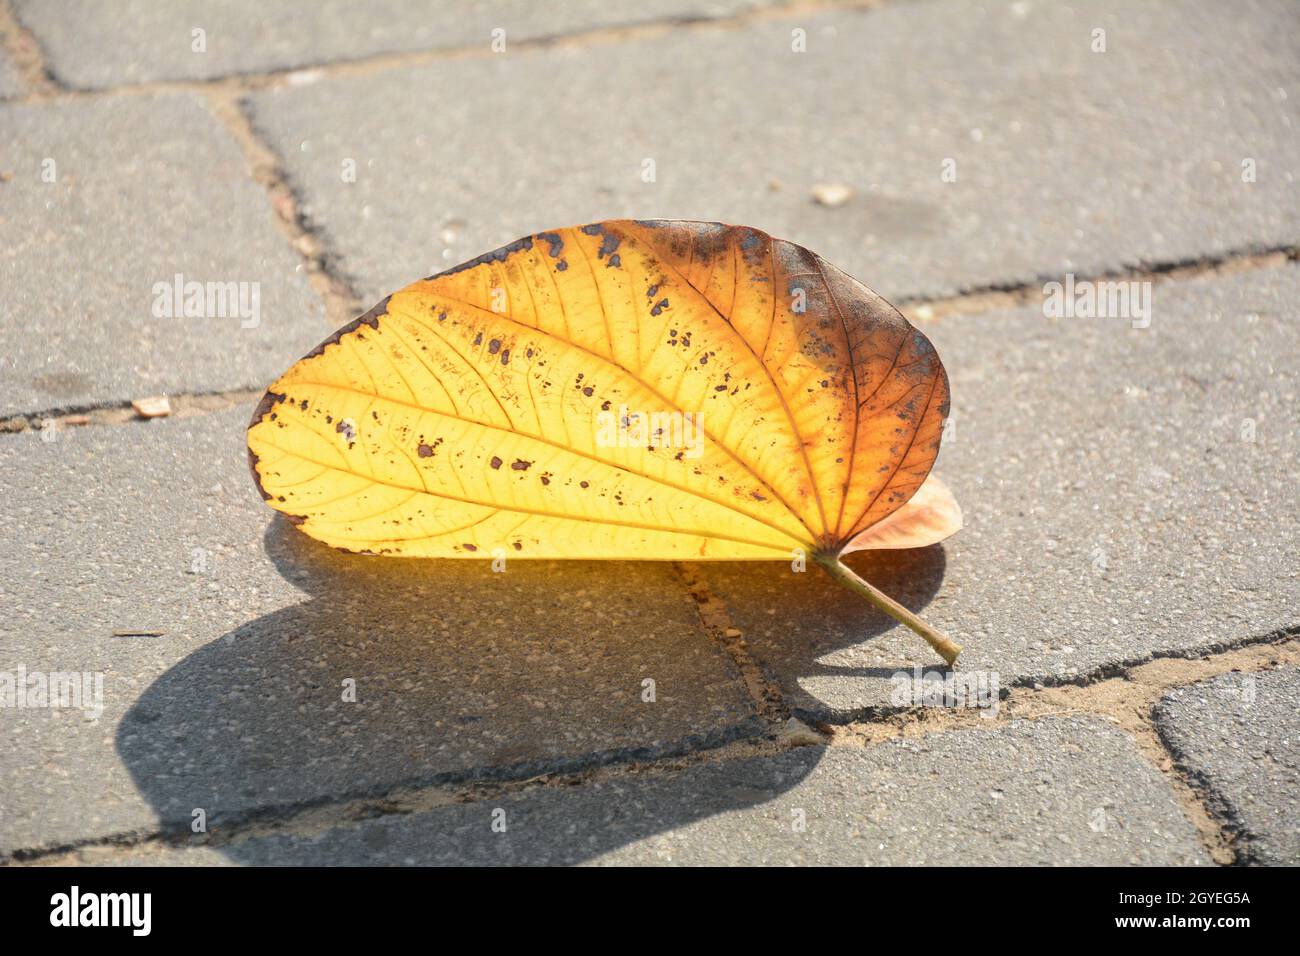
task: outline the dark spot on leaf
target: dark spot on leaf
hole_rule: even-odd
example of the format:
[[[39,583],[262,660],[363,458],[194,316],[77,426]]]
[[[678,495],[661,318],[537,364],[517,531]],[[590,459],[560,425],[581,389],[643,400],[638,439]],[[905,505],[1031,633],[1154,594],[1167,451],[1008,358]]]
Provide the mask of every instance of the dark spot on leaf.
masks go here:
[[[621,241],[619,237],[611,233],[606,232],[603,235],[602,243],[597,252],[598,258],[604,258],[607,256],[612,256],[616,253]]]
[[[548,254],[553,258],[559,258],[564,246],[563,239],[556,233],[548,232],[538,234],[537,238],[548,243]]]
[[[532,462],[521,459],[516,459],[511,465],[512,470],[520,471],[527,470],[532,464]]]

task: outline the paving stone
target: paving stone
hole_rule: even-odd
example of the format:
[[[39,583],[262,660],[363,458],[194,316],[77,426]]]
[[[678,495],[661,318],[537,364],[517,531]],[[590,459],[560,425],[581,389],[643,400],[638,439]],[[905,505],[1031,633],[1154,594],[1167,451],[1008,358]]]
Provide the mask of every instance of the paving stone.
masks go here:
[[[0,170],[14,175],[0,186],[0,330],[6,345],[0,364],[0,416],[132,399],[160,392],[191,392],[262,386],[327,334],[321,303],[312,291],[262,189],[250,179],[239,148],[196,96],[172,95],[0,105]],[[168,310],[155,284],[174,285],[177,274],[197,283],[245,283],[242,311],[234,298],[202,303],[206,318],[185,317],[183,308]]]
[[[1300,378],[1300,268],[1289,266],[1235,276],[1154,286],[1150,328],[1134,329],[1126,319],[1048,319],[1034,308],[938,321],[925,326],[949,370],[952,392],[951,428],[936,466],[963,508],[966,526],[948,542],[930,549],[852,555],[849,561],[866,578],[966,645],[959,667],[1005,687],[1016,681],[1065,681],[1158,653],[1196,652],[1295,626],[1300,588],[1295,542],[1300,539],[1300,516],[1294,473],[1300,442],[1295,421]],[[785,564],[701,565],[705,582],[728,603],[733,621],[797,710],[818,716],[851,714],[862,708],[906,702],[910,684],[894,677],[910,667],[940,663],[924,642],[833,582],[814,565],[800,575]]]
[[[1210,862],[1164,780],[1139,754],[1132,741],[1109,724],[1094,719],[1047,719],[991,729],[946,732],[866,749],[852,746],[803,747],[769,758],[709,763],[675,775],[624,776],[578,788],[534,788],[493,801],[450,805],[425,812],[366,821],[307,837],[285,835],[226,845],[143,856],[139,862],[178,864],[212,863],[220,858],[245,864],[372,865],[553,865],[578,863],[656,865],[1190,865]]]
[[[494,30],[504,29],[506,44],[565,35],[574,32],[657,21],[708,19],[766,5],[760,0],[658,0],[653,5],[633,0],[568,0],[561,4],[542,4],[526,0],[427,4],[405,0],[379,0],[361,5],[342,0],[324,0],[313,5],[309,14],[291,0],[245,0],[215,5],[194,0],[158,4],[143,0],[129,0],[109,6],[90,0],[18,0],[19,17],[39,37],[55,75],[66,84],[84,89],[161,80],[208,79],[241,73],[273,71],[355,59],[387,53],[491,46]],[[195,52],[195,29],[203,30],[203,52]]]
[[[1288,668],[1257,674],[1230,674],[1170,692],[1154,710],[1158,729],[1179,762],[1207,792],[1212,809],[1237,833],[1236,850],[1240,859],[1257,864],[1294,866],[1300,863],[1300,727],[1300,669]]]
[[[670,566],[656,563],[510,562],[504,573],[491,573],[487,562],[431,562],[349,556],[331,551],[276,519],[255,494],[244,459],[243,434],[248,408],[109,428],[62,429],[48,443],[31,432],[0,439],[0,487],[12,536],[0,555],[6,610],[0,622],[0,673],[92,672],[104,675],[99,719],[69,708],[0,708],[0,853],[189,822],[193,808],[205,809],[210,827],[248,810],[350,794],[381,793],[400,783],[518,775],[708,745],[760,730],[731,664],[699,629],[694,605]],[[161,637],[113,637],[118,630],[162,631]],[[344,680],[355,680],[356,704],[342,701]],[[655,680],[655,701],[642,701],[645,680]]]
[[[1300,230],[1294,157],[1300,150],[1295,111],[1287,97],[1300,75],[1300,7],[1285,2],[1046,4],[943,1],[762,19],[738,29],[681,31],[624,42],[535,49],[343,76],[255,95],[256,123],[283,156],[310,214],[363,296],[373,302],[402,285],[541,229],[616,217],[706,219],[753,225],[811,248],[889,297],[935,296],[1072,272],[1090,276],[1148,261],[1182,261],[1237,249],[1295,243]],[[848,185],[855,197],[833,209],[812,201],[816,184]],[[1091,53],[1092,29],[1107,29],[1107,52]],[[791,52],[794,29],[806,31],[807,53]],[[1241,162],[1255,161],[1256,182],[1243,183]],[[955,160],[956,182],[942,181],[946,159]],[[340,175],[348,159],[357,165],[354,183]]]

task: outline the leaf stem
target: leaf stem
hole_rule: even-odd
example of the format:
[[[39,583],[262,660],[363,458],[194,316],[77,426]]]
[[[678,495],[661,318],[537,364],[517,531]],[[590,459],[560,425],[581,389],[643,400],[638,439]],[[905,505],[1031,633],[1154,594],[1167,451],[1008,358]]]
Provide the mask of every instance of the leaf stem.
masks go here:
[[[859,576],[840,561],[838,557],[830,555],[819,555],[815,558],[833,578],[924,638],[930,645],[950,666],[954,665],[962,647]]]

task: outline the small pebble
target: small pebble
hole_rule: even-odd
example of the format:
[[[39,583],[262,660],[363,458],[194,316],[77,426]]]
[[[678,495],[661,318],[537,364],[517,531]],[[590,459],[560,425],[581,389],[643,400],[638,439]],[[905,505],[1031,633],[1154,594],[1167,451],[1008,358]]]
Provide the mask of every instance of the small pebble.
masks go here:
[[[812,194],[814,201],[821,205],[831,208],[835,208],[844,205],[855,194],[849,186],[842,184],[818,184],[813,187]]]

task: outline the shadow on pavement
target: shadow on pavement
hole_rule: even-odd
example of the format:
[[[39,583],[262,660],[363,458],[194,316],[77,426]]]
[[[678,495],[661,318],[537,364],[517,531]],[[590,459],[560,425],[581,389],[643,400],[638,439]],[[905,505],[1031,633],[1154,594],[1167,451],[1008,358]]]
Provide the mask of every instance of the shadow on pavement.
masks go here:
[[[381,797],[398,787],[529,777],[629,759],[649,759],[765,734],[729,664],[698,627],[692,602],[670,566],[653,562],[512,562],[506,574],[490,574],[485,563],[355,557],[328,549],[276,518],[264,537],[264,547],[282,576],[311,595],[301,603],[252,620],[191,654],[146,690],[118,728],[117,748],[140,790],[172,832],[188,833],[194,809],[204,810],[209,834],[251,813],[274,816],[346,797]],[[817,763],[823,748],[809,746],[784,755],[782,772],[734,761],[674,778],[629,776],[599,787],[527,789],[512,795],[510,838],[492,831],[482,804],[461,804],[365,824],[317,840],[291,836],[249,839],[221,847],[232,860],[261,863],[340,863],[575,862],[712,814],[760,804],[799,782]],[[930,600],[943,577],[944,551],[937,547],[920,551],[854,555],[854,566],[917,610]],[[796,655],[810,614],[849,615],[856,642],[876,636],[893,622],[834,586],[793,589],[778,615]],[[744,580],[771,589],[773,567],[744,564],[728,600],[745,602]],[[825,641],[807,646],[807,673],[817,672]],[[646,677],[656,681],[656,702],[641,700]],[[356,681],[356,702],[343,701],[345,679]]]

